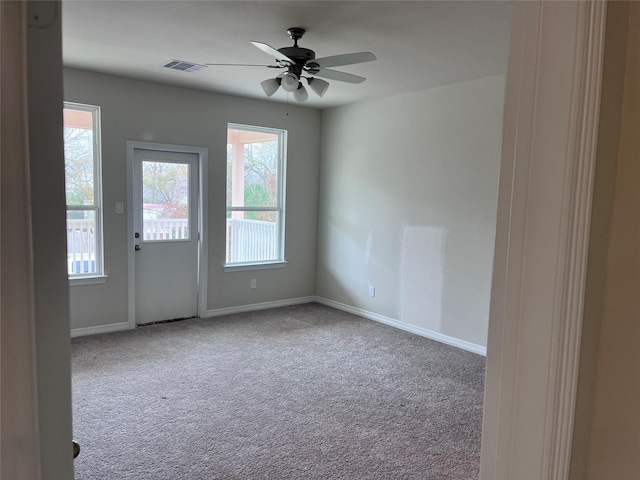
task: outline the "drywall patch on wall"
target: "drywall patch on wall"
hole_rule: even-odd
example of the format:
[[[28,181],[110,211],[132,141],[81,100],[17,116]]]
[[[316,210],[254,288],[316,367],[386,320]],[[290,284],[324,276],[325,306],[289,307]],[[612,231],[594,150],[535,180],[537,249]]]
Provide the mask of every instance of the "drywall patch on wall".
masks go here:
[[[417,226],[404,226],[403,232],[400,267],[400,306],[398,318],[402,322],[414,325],[432,331],[441,332],[443,305],[446,231],[441,227]]]

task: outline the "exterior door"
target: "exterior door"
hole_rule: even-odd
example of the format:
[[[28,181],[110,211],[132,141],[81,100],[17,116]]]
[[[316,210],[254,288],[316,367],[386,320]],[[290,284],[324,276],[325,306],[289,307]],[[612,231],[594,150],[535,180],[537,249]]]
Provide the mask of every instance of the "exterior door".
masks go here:
[[[198,245],[199,241],[198,222],[198,154],[139,149],[135,149],[133,165],[133,213],[135,245],[135,322],[139,324],[197,316],[198,294]]]

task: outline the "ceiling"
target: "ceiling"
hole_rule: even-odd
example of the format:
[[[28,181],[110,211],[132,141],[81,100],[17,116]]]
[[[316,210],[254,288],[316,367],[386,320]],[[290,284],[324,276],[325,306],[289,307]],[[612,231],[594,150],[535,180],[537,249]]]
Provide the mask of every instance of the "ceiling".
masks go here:
[[[161,67],[172,59],[201,63],[226,63],[273,64],[273,60],[251,44],[251,40],[267,43],[276,49],[294,44],[285,32],[290,27],[302,27],[308,30],[298,45],[314,50],[319,57],[370,50],[378,57],[377,61],[333,69],[367,77],[366,82],[357,85],[333,81],[324,97],[320,98],[310,91],[307,107],[325,108],[504,73],[506,69],[511,13],[510,3],[505,1],[222,1],[137,1],[63,0],[63,61],[66,66],[230,94],[263,99],[267,99],[260,85],[261,81],[277,75],[281,71],[259,67],[212,66],[190,74]],[[286,102],[287,94],[281,89],[268,100]]]

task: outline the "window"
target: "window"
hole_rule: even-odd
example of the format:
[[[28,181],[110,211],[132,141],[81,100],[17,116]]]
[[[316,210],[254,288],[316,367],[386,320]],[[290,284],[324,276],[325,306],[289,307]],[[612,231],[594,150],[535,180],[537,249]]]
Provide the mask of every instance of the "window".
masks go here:
[[[173,241],[190,240],[189,218],[190,214],[190,163],[149,160],[142,160],[141,164],[142,184],[142,215],[143,219],[142,234],[143,241]]]
[[[101,166],[100,157],[100,107],[64,102],[64,130],[65,184],[67,211],[67,257],[69,278],[92,277],[103,276],[102,231]]]
[[[286,131],[267,128],[229,124],[227,142],[227,191],[226,266],[233,266],[263,264],[273,264],[284,261],[284,200],[286,141]]]

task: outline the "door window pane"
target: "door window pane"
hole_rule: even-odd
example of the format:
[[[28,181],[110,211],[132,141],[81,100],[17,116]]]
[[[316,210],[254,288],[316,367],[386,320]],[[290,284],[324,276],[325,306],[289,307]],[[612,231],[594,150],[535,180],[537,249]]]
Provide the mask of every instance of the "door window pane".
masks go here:
[[[142,161],[143,220],[143,241],[187,240],[190,238],[189,217],[189,165],[180,163],[155,161]]]

